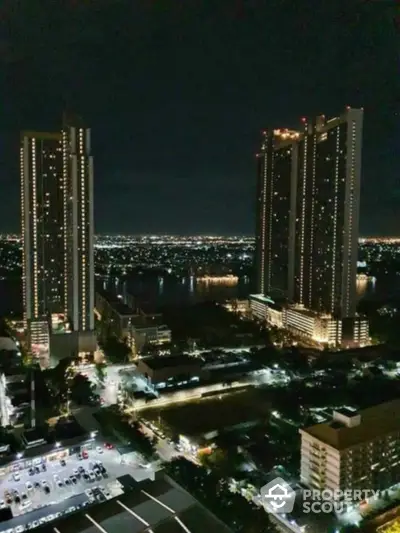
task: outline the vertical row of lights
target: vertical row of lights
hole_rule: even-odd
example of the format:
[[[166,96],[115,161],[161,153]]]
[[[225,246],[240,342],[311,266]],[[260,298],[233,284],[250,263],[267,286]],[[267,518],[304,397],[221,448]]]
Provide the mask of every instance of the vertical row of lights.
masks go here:
[[[67,212],[68,194],[69,194],[67,185],[68,181],[69,167],[68,169],[69,161],[68,136],[65,128],[62,133],[62,147],[63,169],[63,178],[62,182],[63,196],[63,230],[64,260],[64,311],[67,317],[68,313],[68,288],[69,284],[68,275],[68,234],[67,236],[68,228]]]
[[[309,254],[310,260],[308,277],[309,275],[309,283],[308,288],[309,292],[308,299],[308,306],[312,305],[313,277],[314,274],[313,269],[314,268],[313,261],[314,226],[315,202],[316,197],[315,193],[316,185],[316,160],[317,138],[317,129],[314,125],[313,137],[313,141],[312,166],[312,175],[311,198],[310,229],[309,239]]]
[[[260,212],[261,220],[261,261],[261,278],[260,282],[261,293],[265,294],[265,255],[266,233],[266,198],[267,176],[267,154],[264,149],[262,161],[262,175],[261,198],[261,214]]]
[[[86,329],[86,244],[87,246],[86,237],[86,204],[87,206],[86,197],[86,192],[85,183],[86,179],[85,168],[85,156],[83,138],[84,129],[80,128],[79,131],[79,151],[80,179],[81,188],[80,193],[81,200],[80,204],[81,210],[81,221],[80,225],[81,237],[81,255],[82,253],[81,265],[82,295],[81,302],[82,304],[82,329]]]
[[[273,175],[275,162],[274,159],[274,149],[269,147],[269,158],[270,156],[269,165],[269,186],[268,193],[269,197],[268,216],[268,233],[267,250],[268,256],[267,285],[267,289],[269,293],[271,288],[272,266],[273,259],[272,252],[272,245],[273,215],[273,206],[274,190]],[[266,167],[265,175],[267,180],[268,175],[267,170],[268,167],[266,163]]]
[[[334,199],[333,229],[332,263],[331,298],[332,302],[335,302],[336,296],[336,281],[337,275],[336,271],[337,253],[337,235],[338,213],[339,178],[340,152],[340,126],[337,126],[336,131],[336,146],[335,169]]]
[[[27,316],[26,303],[27,305],[26,290],[26,261],[27,259],[25,251],[25,242],[26,238],[25,231],[25,178],[24,155],[24,142],[25,138],[23,138],[22,143],[20,150],[20,169],[21,191],[21,220],[22,242],[22,265],[23,301],[24,325],[25,329],[27,326]]]
[[[31,142],[32,173],[32,202],[31,209],[32,207],[33,245],[33,268],[34,290],[34,317],[37,318],[39,313],[38,290],[38,263],[37,250],[38,246],[37,239],[37,184],[36,163],[37,165],[36,156],[36,139],[32,137]]]
[[[300,303],[304,305],[304,272],[305,238],[305,224],[306,206],[307,184],[307,165],[308,143],[308,138],[307,133],[304,137],[303,159],[302,194],[301,216],[300,229],[301,233],[300,238],[300,248],[301,252],[300,257],[300,276],[299,297]]]
[[[350,180],[349,209],[348,214],[349,218],[348,225],[348,255],[346,259],[348,266],[347,270],[346,289],[346,307],[345,311],[347,316],[349,314],[350,300],[350,288],[352,280],[352,276],[353,272],[351,266],[352,258],[353,236],[353,220],[354,198],[355,165],[356,143],[356,124],[355,120],[352,120],[351,127],[351,145],[350,157],[351,162],[350,173]]]

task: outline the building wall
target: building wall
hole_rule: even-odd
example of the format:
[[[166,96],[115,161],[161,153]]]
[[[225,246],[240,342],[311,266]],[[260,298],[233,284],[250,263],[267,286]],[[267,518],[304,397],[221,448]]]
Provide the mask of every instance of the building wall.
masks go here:
[[[94,319],[93,194],[93,160],[91,154],[90,130],[74,119],[64,124],[63,131],[59,133],[33,132],[23,132],[21,136],[20,159],[21,187],[21,220],[23,243],[23,298],[25,325],[29,330],[29,322],[56,313],[65,313],[75,331],[94,331]]]
[[[91,131],[87,128],[77,119],[66,119],[62,132],[63,154],[63,182],[66,193],[64,200],[64,217],[66,230],[64,234],[64,248],[65,252],[64,275],[66,280],[65,295],[65,312],[71,321],[72,329],[76,331],[94,331],[94,266],[93,243],[94,228],[93,211],[93,158],[91,154]]]
[[[348,108],[339,116],[327,121],[323,115],[310,122],[304,118],[298,132],[290,130],[276,130],[264,132],[258,161],[255,269],[257,292],[272,295],[276,292],[287,297],[288,301],[301,304],[307,308],[320,313],[329,313],[341,318],[354,316],[356,309],[356,280],[361,164],[363,110]]]
[[[21,136],[20,159],[21,183],[21,224],[23,243],[23,298],[25,323],[45,316],[49,313],[63,311],[63,292],[64,284],[62,267],[63,263],[62,170],[61,135],[56,133],[34,132],[23,132]]]
[[[169,366],[162,368],[158,368],[154,369],[147,365],[145,360],[141,359],[138,363],[138,370],[141,374],[145,375],[150,378],[151,382],[154,383],[166,382],[169,378],[173,378],[181,376],[190,376],[190,377],[202,375],[202,370],[200,365],[190,364],[186,365],[184,364],[176,366]]]
[[[398,482],[400,474],[400,436],[398,432],[376,437],[374,440],[365,442],[344,450],[337,450],[301,430],[301,481],[309,487],[317,489],[346,490],[383,490]]]
[[[314,122],[304,122],[304,132],[299,141],[299,170],[297,188],[297,200],[296,250],[295,301],[314,311],[332,313],[341,317],[353,316],[355,312],[356,260],[357,262],[362,133],[363,111],[358,109],[348,109],[340,116],[327,121],[322,117],[318,117]]]
[[[292,238],[291,225],[294,220],[291,215],[292,195],[294,191],[292,184],[292,168],[296,167],[295,161],[296,147],[291,138],[277,130],[264,133],[260,152],[257,157],[258,161],[256,236],[255,264],[256,270],[256,291],[263,294],[270,294],[276,292],[287,296],[289,291],[289,275],[292,270]]]

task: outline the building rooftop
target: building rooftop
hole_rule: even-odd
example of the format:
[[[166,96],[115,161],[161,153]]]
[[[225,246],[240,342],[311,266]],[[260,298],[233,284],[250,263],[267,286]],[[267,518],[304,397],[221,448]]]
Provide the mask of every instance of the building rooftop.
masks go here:
[[[189,365],[198,367],[202,364],[201,360],[193,357],[183,356],[157,356],[153,357],[143,358],[141,361],[145,364],[151,369],[156,370],[170,367],[187,366]]]
[[[159,314],[155,315],[140,314],[133,317],[131,321],[132,324],[136,329],[145,328],[165,326],[162,315]]]
[[[168,478],[159,473],[154,481],[147,480],[143,482],[133,484],[125,483],[123,478],[119,478],[126,491],[123,495],[103,503],[88,507],[81,511],[70,515],[51,524],[47,524],[37,529],[38,532],[49,533],[118,533],[122,530],[131,533],[205,533],[230,533],[229,529],[189,494],[178,485]]]
[[[42,140],[48,140],[61,141],[62,137],[61,133],[57,132],[36,131],[28,130],[23,130],[20,135],[22,140],[25,137],[32,138],[36,138]]]
[[[124,303],[123,300],[116,295],[108,291],[98,290],[97,292],[100,297],[105,299],[112,308],[121,316],[135,316],[136,314],[134,310],[129,306]]]
[[[300,430],[300,432],[308,434],[316,438],[326,444],[338,450],[343,450],[367,442],[395,431],[400,431],[400,399],[396,399],[379,405],[356,412],[350,411],[347,413],[340,411],[339,414],[350,417],[360,416],[361,418],[359,423],[350,427],[336,419],[332,424],[332,422],[322,423]]]
[[[80,425],[75,418],[72,417],[66,420],[59,419],[57,423],[53,428],[57,441],[62,441],[79,437],[83,437],[87,436],[87,432]]]
[[[250,300],[253,300],[258,301],[264,304],[274,304],[275,302],[270,298],[262,294],[253,294],[249,295]]]

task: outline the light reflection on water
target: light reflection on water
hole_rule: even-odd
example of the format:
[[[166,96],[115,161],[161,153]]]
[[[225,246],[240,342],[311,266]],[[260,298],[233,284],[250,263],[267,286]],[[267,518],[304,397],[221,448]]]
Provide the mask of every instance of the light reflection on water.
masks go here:
[[[240,277],[237,286],[230,284],[225,286],[220,284],[216,285],[198,282],[195,277],[174,278],[169,276],[158,278],[152,278],[138,275],[134,278],[123,282],[117,278],[109,279],[104,286],[113,292],[118,291],[121,295],[128,294],[136,297],[139,302],[145,302],[152,306],[157,305],[194,303],[209,300],[221,301],[236,298],[247,298],[253,289],[248,277]],[[378,280],[374,283],[370,281],[358,281],[356,286],[358,300],[376,300],[383,304],[392,299],[400,299],[400,276],[393,280]],[[22,295],[21,280],[0,280],[0,315],[7,315],[11,313],[22,314]]]
[[[117,280],[104,280],[102,285],[104,289],[111,289],[116,290],[125,301],[128,295],[134,296],[139,302],[142,301],[153,304],[160,305],[192,303],[214,300],[219,301],[236,298],[246,298],[250,292],[250,283],[247,277],[239,278],[238,284],[232,284],[231,282],[214,284],[199,281],[193,276],[176,279],[172,277],[166,277],[160,276],[156,278],[143,277],[139,275],[131,279],[123,281]]]

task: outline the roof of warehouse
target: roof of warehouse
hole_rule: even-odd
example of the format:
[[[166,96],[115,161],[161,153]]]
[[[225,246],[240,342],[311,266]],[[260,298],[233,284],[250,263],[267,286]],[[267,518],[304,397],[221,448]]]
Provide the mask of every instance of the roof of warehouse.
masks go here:
[[[173,481],[166,477],[161,473],[157,473],[155,481],[146,480],[140,483],[128,484],[129,491],[120,496],[106,502],[89,507],[37,529],[38,533],[120,533],[125,530],[131,533],[205,533],[230,533],[229,529],[189,494]]]

